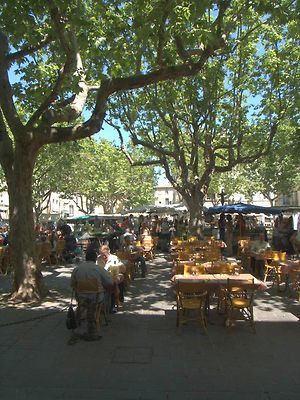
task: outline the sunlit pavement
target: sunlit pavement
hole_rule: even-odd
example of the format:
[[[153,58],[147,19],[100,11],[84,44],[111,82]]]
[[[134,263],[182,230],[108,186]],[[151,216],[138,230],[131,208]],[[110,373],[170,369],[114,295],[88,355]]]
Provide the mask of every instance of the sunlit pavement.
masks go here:
[[[111,316],[111,322],[102,328],[102,340],[95,342],[80,341],[70,347],[67,343],[71,333],[65,329],[65,309],[70,299],[69,279],[73,266],[45,266],[43,271],[51,296],[42,304],[31,307],[7,305],[3,299],[0,303],[0,366],[1,400],[69,399],[176,400],[240,399],[287,400],[300,398],[299,351],[300,324],[298,317],[300,304],[295,300],[273,290],[257,293],[255,307],[256,334],[252,333],[250,326],[244,322],[240,322],[230,329],[224,328],[224,317],[211,310],[207,336],[198,324],[190,323],[177,330],[175,324],[176,313],[174,296],[170,283],[170,264],[161,253],[148,266],[149,271],[146,278],[137,277],[130,285],[125,296],[125,302],[118,312]],[[10,287],[9,277],[1,277],[0,294],[7,292]]]

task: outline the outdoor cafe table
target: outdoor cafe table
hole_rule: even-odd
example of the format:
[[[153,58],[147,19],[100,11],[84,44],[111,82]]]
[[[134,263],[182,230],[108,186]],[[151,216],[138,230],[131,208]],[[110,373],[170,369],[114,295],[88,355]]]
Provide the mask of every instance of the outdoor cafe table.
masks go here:
[[[254,279],[254,284],[257,290],[263,291],[267,289],[267,285],[263,282],[252,275],[248,273],[244,274],[233,275],[225,274],[212,274],[190,275],[184,275],[182,274],[174,275],[171,280],[172,283],[175,284],[179,281],[188,282],[198,282],[204,286],[208,292],[212,292],[217,291],[221,288],[225,288],[227,285],[227,279],[244,280],[249,280]]]
[[[203,286],[208,293],[207,298],[207,314],[209,318],[210,304],[210,294],[217,293],[222,289],[226,288],[228,279],[233,279],[237,281],[241,280],[245,281],[254,279],[254,284],[257,290],[262,291],[267,290],[267,285],[263,282],[256,278],[250,274],[240,274],[236,275],[222,274],[211,274],[191,275],[187,276],[180,274],[172,276],[171,281],[175,286],[177,282],[196,282]],[[247,283],[243,282],[242,287],[247,289]]]

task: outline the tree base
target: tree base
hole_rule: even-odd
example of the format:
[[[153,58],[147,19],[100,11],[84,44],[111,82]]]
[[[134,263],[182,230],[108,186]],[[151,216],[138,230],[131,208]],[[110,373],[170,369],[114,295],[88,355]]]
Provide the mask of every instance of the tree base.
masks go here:
[[[16,291],[11,294],[10,299],[16,302],[35,302],[43,300],[48,294],[49,292],[48,288],[44,285],[43,284],[39,286],[41,287],[35,287],[31,285],[21,285]]]

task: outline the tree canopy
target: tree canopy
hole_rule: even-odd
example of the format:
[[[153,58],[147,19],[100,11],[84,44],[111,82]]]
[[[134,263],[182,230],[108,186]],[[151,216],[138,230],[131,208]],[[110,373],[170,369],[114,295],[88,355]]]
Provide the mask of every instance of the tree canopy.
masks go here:
[[[244,41],[242,36],[237,35],[239,28],[247,38],[259,27],[269,26],[272,35],[272,26],[286,25],[286,32],[290,33],[289,27],[293,24],[294,36],[297,32],[295,19],[297,2],[285,0],[264,1],[254,0],[206,0],[200,1],[164,0],[66,0],[20,0],[12,1],[0,0],[0,162],[5,174],[8,188],[10,208],[10,229],[15,295],[25,299],[40,297],[44,292],[34,245],[34,237],[32,203],[32,176],[39,149],[48,144],[83,139],[100,131],[112,97],[119,93],[178,78],[207,75],[203,70],[220,58],[238,54]],[[276,116],[280,101],[281,85],[289,85],[290,77],[287,73],[279,77],[279,85],[274,85],[274,111],[269,110],[269,116]],[[228,105],[237,112],[241,99],[237,96],[235,103]],[[275,70],[283,60],[280,55],[278,63],[270,63],[270,68]],[[286,37],[278,40],[278,48],[289,41]],[[88,110],[83,119],[79,119],[84,110]],[[258,69],[257,81],[263,78]],[[249,68],[241,62],[241,70]],[[272,51],[277,58],[276,48],[271,47]],[[236,124],[239,120],[233,119],[232,124]]]
[[[286,149],[282,140],[277,139],[278,134],[297,137],[297,116],[299,112],[297,105],[297,89],[299,78],[299,53],[296,49],[299,44],[299,36],[295,29],[296,22],[292,3],[281,2],[281,9],[270,10],[269,14],[262,17],[260,8],[250,7],[235,19],[234,34],[228,37],[225,51],[218,54],[206,63],[200,75],[190,78],[179,79],[175,82],[164,82],[129,93],[123,93],[111,104],[109,122],[122,134],[117,123],[118,117],[129,133],[135,145],[147,148],[152,155],[148,160],[131,160],[134,165],[152,165],[156,163],[163,166],[168,179],[188,204],[190,213],[194,216],[200,211],[214,175],[231,171],[238,165],[248,165],[254,163],[257,175],[261,176],[265,172],[256,168],[260,163],[255,161],[271,152],[278,154],[278,148],[283,144],[282,149]],[[189,55],[180,54],[183,59]],[[225,20],[232,18],[229,13]]]
[[[111,213],[117,210],[131,207],[135,207],[152,202],[154,197],[154,187],[156,182],[155,177],[154,168],[138,167],[132,167],[122,152],[108,140],[103,139],[98,142],[94,140],[85,140],[79,143],[80,151],[77,157],[75,158],[67,179],[60,189],[63,195],[74,200],[81,211],[87,214],[94,212],[95,206],[101,205],[106,213]]]

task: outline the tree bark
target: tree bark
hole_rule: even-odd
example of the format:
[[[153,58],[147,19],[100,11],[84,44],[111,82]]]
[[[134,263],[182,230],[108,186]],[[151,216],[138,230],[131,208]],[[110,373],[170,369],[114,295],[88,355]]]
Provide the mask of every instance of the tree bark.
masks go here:
[[[14,162],[13,167],[8,177],[9,211],[10,232],[9,233],[9,245],[12,265],[14,270],[12,298],[24,301],[30,301],[43,298],[46,294],[47,290],[43,282],[38,258],[36,254],[34,224],[32,194],[32,177],[35,158],[37,150],[33,150],[32,146],[26,145],[17,141],[15,144],[14,155]]]
[[[196,193],[192,196],[188,196],[184,199],[187,204],[188,209],[190,214],[189,223],[189,230],[190,234],[195,235],[201,235],[201,223],[203,219],[203,203],[204,197],[202,193],[200,192],[201,193]]]

